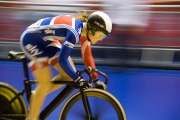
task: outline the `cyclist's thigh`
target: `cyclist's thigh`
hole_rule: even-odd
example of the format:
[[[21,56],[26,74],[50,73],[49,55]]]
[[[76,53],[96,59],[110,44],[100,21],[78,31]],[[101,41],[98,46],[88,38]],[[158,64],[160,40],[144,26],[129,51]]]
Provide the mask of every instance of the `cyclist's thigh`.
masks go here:
[[[20,44],[22,49],[26,56],[30,59],[29,66],[31,69],[33,71],[39,68],[44,68],[42,67],[48,66],[48,58],[49,58],[48,54],[45,49],[47,47],[44,45],[44,41],[39,34],[35,33],[26,33],[21,36]]]
[[[67,75],[61,67],[59,63],[58,64],[58,59],[61,48],[62,47],[55,46],[57,47],[51,46],[50,46],[45,50],[50,51],[48,54],[49,57],[48,62],[50,64],[61,74],[55,77],[57,78],[54,79],[63,80],[73,80],[70,78],[71,77]],[[75,66],[70,56],[69,55],[68,60],[69,62],[74,71],[76,70]],[[54,42],[53,44],[55,44]],[[60,44],[59,42],[58,44]],[[56,42],[57,44],[57,41]]]
[[[53,78],[53,80],[72,80],[72,78],[66,74],[59,64],[58,62],[53,66],[60,74]],[[70,63],[74,70],[75,70],[75,67],[73,62],[72,61],[71,57],[68,58],[68,59]]]

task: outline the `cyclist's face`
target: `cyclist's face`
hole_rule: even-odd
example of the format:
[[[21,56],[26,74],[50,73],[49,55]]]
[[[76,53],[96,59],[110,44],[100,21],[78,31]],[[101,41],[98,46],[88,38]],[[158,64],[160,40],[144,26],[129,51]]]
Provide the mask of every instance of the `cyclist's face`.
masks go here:
[[[99,31],[96,31],[94,37],[90,32],[89,35],[89,39],[90,39],[92,44],[94,44],[99,41],[100,41],[106,37],[106,36],[103,32]]]

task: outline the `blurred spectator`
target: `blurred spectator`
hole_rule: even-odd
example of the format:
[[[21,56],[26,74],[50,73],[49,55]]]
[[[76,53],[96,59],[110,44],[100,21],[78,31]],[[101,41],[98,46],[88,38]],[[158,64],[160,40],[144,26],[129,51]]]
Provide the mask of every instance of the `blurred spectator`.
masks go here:
[[[116,33],[121,34],[125,37],[125,36],[127,37],[131,34],[129,33],[136,32],[132,34],[143,32],[148,25],[149,13],[148,14],[149,9],[147,6],[145,7],[141,5],[145,5],[149,4],[147,2],[143,2],[139,0],[105,0],[105,3],[108,4],[112,5],[112,7],[106,8],[106,9],[110,11],[115,11],[111,14],[112,20],[112,21],[116,27],[115,29]],[[129,35],[126,35],[127,34]]]
[[[44,5],[40,6],[27,5],[26,8],[36,9],[40,9],[45,11],[43,12],[38,12],[40,11],[32,12],[27,12],[24,14],[22,15],[27,16],[23,18],[27,18],[25,19],[29,20],[29,18],[28,16],[32,16],[30,18],[30,20],[35,21],[42,18],[48,17],[52,17],[58,15],[67,14],[68,10],[69,12],[70,10],[75,12],[77,9],[76,7],[62,6],[49,6],[51,5],[47,6],[49,5],[43,6]],[[64,0],[43,0],[43,3],[58,4],[76,4],[76,1],[74,0],[68,0],[62,1]],[[38,0],[22,0],[25,2],[39,3],[39,4],[41,3],[36,1]],[[58,10],[63,12],[48,12],[45,10]],[[72,11],[70,14],[72,15]]]
[[[86,10],[90,10],[99,11],[97,10],[101,11],[104,10],[104,7],[99,6],[96,4],[102,4],[105,2],[102,0],[84,0],[80,1],[80,0],[78,1],[85,4],[93,4],[97,6],[90,6],[85,8]]]
[[[6,3],[0,4],[0,6],[7,7],[18,7],[18,5],[16,4],[12,4],[9,2],[20,2],[25,0],[0,0],[2,1],[6,1],[10,3]]]
[[[17,25],[20,25],[20,22],[14,18],[17,18],[14,16],[18,15],[18,13],[17,15],[18,11],[9,10],[5,9],[1,9],[0,14],[1,21],[0,22],[0,41],[1,39],[3,40],[8,38],[9,39],[18,39],[19,37],[18,31],[22,28],[21,27]],[[0,7],[11,8],[19,7],[19,5],[13,4],[11,2],[19,1],[19,2],[23,0],[3,0],[11,3],[8,3],[0,4]]]
[[[0,39],[11,40],[15,40],[19,39],[20,35],[20,34],[24,29],[28,25],[36,21],[41,18],[54,16],[64,14],[63,12],[49,12],[45,11],[46,10],[72,10],[76,11],[75,8],[71,7],[53,6],[46,6],[24,5],[8,3],[3,4],[0,4],[0,7],[5,7],[10,9],[5,9],[1,10],[0,15],[1,20],[0,23],[1,26],[0,31]],[[52,3],[57,4],[55,3],[66,4],[75,4],[74,0],[68,0],[64,1],[60,0],[43,0],[43,3]],[[17,2],[26,2],[37,3],[41,4],[41,3],[35,0],[5,0],[8,2],[8,1]],[[44,10],[44,11],[44,12],[36,11],[30,10],[33,9],[39,9]],[[28,10],[23,10],[23,7],[25,9],[30,9]],[[15,10],[11,10],[12,7]],[[22,9],[22,10],[18,10],[18,9]]]
[[[109,7],[104,8],[109,11],[111,14],[112,21],[114,25],[114,29],[112,33],[112,34],[115,39],[115,41],[114,42],[119,44],[126,49],[121,49],[124,51],[121,51],[122,55],[122,65],[125,66],[126,66],[126,62],[128,59],[129,55],[131,55],[125,47],[126,47],[132,44],[128,41],[133,41],[135,37],[136,39],[139,38],[140,38],[141,34],[143,34],[144,30],[147,28],[148,24],[149,14],[148,12],[150,8],[142,6],[148,4],[148,2],[143,2],[139,0],[105,0],[104,3],[113,6]],[[135,42],[141,42],[139,41],[135,40],[137,41]]]

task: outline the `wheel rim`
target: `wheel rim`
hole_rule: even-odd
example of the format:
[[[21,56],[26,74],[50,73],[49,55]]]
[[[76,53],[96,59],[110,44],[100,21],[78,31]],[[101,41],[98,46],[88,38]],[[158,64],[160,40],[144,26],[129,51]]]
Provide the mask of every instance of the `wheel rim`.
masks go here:
[[[91,108],[93,117],[94,119],[92,120],[126,120],[126,117],[123,109],[119,102],[118,102],[116,98],[115,98],[110,94],[104,91],[102,91],[98,89],[88,89],[90,90],[86,90],[86,94],[90,103]],[[67,107],[64,107],[61,114],[60,115],[60,119],[69,120],[75,118],[79,120],[85,120],[87,119],[86,116],[82,102],[80,94],[76,94],[78,95],[74,95],[75,97],[74,96],[75,101],[77,102],[74,102],[74,100],[70,100],[69,99],[68,104],[64,105]],[[113,103],[111,98],[113,98],[114,102]],[[115,112],[120,111],[118,114]],[[94,96],[98,96],[98,98],[96,97],[92,97]],[[116,104],[119,103],[118,105]],[[121,107],[118,107],[119,106]]]
[[[4,110],[0,117],[2,119],[7,119],[11,120],[9,119],[18,120],[24,120],[27,114],[27,108],[24,100],[22,96],[21,96],[15,100],[5,111]],[[15,97],[16,94],[17,96],[18,91],[16,89],[9,85],[5,83],[0,82],[0,97],[1,103],[0,108],[11,100]]]

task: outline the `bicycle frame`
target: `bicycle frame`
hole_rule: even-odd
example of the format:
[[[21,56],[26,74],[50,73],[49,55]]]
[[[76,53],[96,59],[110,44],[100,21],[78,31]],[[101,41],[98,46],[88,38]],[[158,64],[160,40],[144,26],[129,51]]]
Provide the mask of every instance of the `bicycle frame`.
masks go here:
[[[44,120],[57,106],[62,103],[65,98],[67,98],[67,97],[74,89],[78,89],[75,87],[73,86],[75,86],[75,82],[71,81],[53,81],[53,84],[67,84],[67,85],[53,100],[44,108],[40,114],[40,119]],[[91,115],[92,116],[89,105],[88,101],[84,92],[83,88],[78,87],[80,90],[80,94],[81,92],[82,99],[86,113],[89,120],[90,120]],[[29,82],[36,83],[36,81],[35,81],[31,81]]]
[[[44,108],[40,114],[40,119],[44,120],[58,105],[62,103],[65,98],[75,89],[77,89],[71,85],[75,84],[73,83],[75,82],[67,81],[55,81],[52,83],[57,84],[70,84],[66,86],[52,101]],[[87,108],[89,108],[88,101],[87,102],[85,94],[82,88],[79,88],[82,96],[83,103],[85,107],[85,110],[87,114],[88,118],[90,118],[91,114],[89,113],[91,113],[89,109]],[[2,108],[0,110],[0,114],[14,102],[19,96],[24,94],[26,92],[27,94],[27,89],[25,88],[24,90],[20,92],[10,101]],[[37,81],[28,81],[33,84]]]
[[[66,86],[52,101],[44,108],[40,114],[40,119],[44,120],[59,104],[61,104],[64,99],[75,89],[79,88],[82,98],[83,103],[87,117],[90,120],[92,115],[90,109],[88,101],[84,92],[83,88],[79,87],[76,87],[75,82],[73,81],[52,81],[54,85],[55,84],[66,84]],[[26,79],[24,80],[24,84],[25,88],[21,91],[10,101],[0,109],[0,114],[7,108],[11,105],[11,103],[15,101],[20,95],[24,95],[25,92],[29,104],[29,100],[31,95],[31,86],[32,84],[36,84],[39,82],[32,80],[30,80],[29,77],[27,62],[27,61],[26,57],[23,57],[22,60],[24,75]]]

